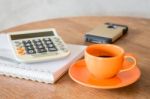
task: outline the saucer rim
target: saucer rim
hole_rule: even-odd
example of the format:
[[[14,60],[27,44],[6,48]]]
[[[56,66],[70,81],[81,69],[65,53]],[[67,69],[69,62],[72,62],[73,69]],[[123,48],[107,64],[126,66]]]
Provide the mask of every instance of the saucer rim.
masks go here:
[[[76,79],[72,76],[71,71],[70,69],[74,66],[76,66],[74,65],[78,62],[80,62],[84,61],[85,63],[85,60],[83,59],[81,59],[77,61],[71,65],[68,72],[71,79],[77,83],[82,85],[88,87],[99,89],[112,89],[121,88],[127,86],[128,86],[138,81],[141,75],[141,72],[137,65],[133,68],[134,70],[136,68],[138,71],[138,76],[135,78],[136,79],[128,83],[121,86],[122,85],[118,86],[119,85],[113,86],[101,86],[90,84],[85,83]],[[127,72],[129,71],[125,71],[123,72]],[[131,69],[131,70],[132,70],[132,69]]]

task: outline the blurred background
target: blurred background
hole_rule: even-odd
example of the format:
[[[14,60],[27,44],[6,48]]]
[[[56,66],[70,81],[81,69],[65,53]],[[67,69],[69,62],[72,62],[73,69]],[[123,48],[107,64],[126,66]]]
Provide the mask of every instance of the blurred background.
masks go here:
[[[37,21],[47,19],[75,16],[124,16],[137,17],[150,18],[150,0],[0,0],[0,30],[5,29],[18,25],[31,22],[33,21]]]

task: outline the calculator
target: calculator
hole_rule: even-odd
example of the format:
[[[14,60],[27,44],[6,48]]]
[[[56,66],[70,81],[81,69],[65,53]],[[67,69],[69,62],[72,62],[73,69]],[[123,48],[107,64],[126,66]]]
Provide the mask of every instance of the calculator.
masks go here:
[[[33,30],[27,31],[22,31],[9,33],[7,34],[10,44],[11,47],[14,55],[17,61],[23,62],[25,63],[29,63],[45,61],[57,59],[65,57],[69,55],[70,53],[70,52],[67,47],[63,40],[61,38],[57,33],[55,29],[54,28],[50,28],[48,29]]]

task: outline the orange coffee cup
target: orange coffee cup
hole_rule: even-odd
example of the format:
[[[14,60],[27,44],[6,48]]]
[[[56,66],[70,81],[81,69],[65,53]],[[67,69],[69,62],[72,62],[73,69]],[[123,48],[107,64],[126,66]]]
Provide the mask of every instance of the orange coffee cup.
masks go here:
[[[95,44],[88,46],[85,51],[85,63],[86,61],[87,68],[92,75],[93,73],[93,77],[94,76],[98,79],[106,79],[110,78],[114,76],[120,72],[127,71],[135,67],[133,66],[136,66],[136,60],[134,56],[130,54],[125,54],[124,50],[120,47],[116,45],[110,44]],[[132,64],[125,69],[121,69],[123,66],[123,62],[125,61],[129,61],[130,58],[130,62],[132,59]]]

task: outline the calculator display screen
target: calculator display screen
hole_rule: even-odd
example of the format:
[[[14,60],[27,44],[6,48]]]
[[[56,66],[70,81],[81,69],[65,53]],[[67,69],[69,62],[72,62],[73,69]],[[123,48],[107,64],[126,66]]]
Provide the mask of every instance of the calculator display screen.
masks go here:
[[[14,40],[23,39],[32,38],[39,37],[50,36],[54,36],[54,32],[52,31],[46,31],[48,32],[43,31],[45,32],[32,33],[23,34],[11,35],[11,39]]]

